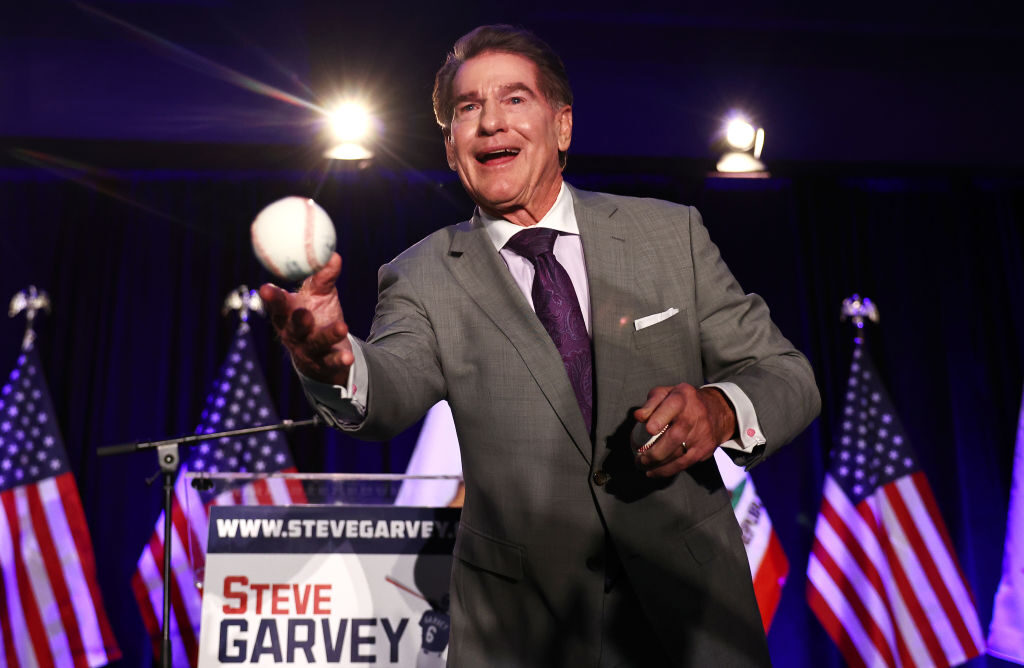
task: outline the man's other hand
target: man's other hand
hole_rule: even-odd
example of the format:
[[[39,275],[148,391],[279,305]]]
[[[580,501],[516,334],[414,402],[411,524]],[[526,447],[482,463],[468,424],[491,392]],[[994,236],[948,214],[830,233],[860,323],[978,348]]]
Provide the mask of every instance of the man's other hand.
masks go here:
[[[667,429],[647,451],[637,455],[637,465],[646,470],[649,477],[666,477],[674,475],[698,462],[711,458],[718,446],[734,437],[736,429],[736,417],[731,404],[719,390],[710,387],[697,389],[685,382],[673,387],[661,386],[652,389],[645,404],[633,413],[637,422],[646,422],[646,432],[653,437],[668,425]]]

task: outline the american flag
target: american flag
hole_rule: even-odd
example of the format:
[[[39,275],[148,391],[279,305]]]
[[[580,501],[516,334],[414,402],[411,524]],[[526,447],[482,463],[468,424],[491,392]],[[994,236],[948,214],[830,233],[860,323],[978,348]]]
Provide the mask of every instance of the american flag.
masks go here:
[[[0,392],[0,567],[0,666],[101,666],[121,657],[121,653],[112,634],[98,587],[92,546],[75,479],[70,469],[37,353],[29,344]]]
[[[808,567],[807,598],[814,612],[850,666],[948,666],[960,664],[984,652],[983,636],[972,595],[966,585],[938,508],[924,474],[919,469],[900,422],[866,350],[859,345],[854,351],[838,443],[833,448]]]
[[[182,469],[176,481],[172,520],[172,577],[170,633],[173,666],[197,666],[201,607],[201,584],[208,527],[208,506],[213,505],[286,505],[306,502],[301,483],[277,478],[252,482],[238,489],[211,497],[196,491],[186,481],[184,472],[247,472],[256,474],[295,470],[284,436],[274,431],[201,442],[182,452]],[[202,413],[196,433],[210,433],[275,423],[279,421],[270,399],[262,372],[256,360],[248,324],[242,322]],[[140,555],[132,585],[144,621],[153,642],[155,655],[159,657],[163,606],[163,516],[162,512],[150,541]]]

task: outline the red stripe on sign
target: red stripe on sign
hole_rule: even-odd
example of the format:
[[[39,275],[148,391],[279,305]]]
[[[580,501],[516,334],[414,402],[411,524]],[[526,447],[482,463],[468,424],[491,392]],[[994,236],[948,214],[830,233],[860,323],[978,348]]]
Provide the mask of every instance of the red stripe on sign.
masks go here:
[[[847,573],[833,560],[831,555],[822,543],[815,541],[812,551],[853,611],[872,644],[890,667],[895,664],[892,651],[882,629],[871,614],[854,586],[854,578],[859,577],[855,574]],[[880,598],[884,598],[884,592],[877,592]]]
[[[21,601],[27,628],[39,666],[50,666],[55,663],[48,642],[47,636],[33,592],[22,554],[22,531],[14,496],[16,490],[9,495],[3,495],[4,508],[7,515],[12,539],[12,546],[19,597]]]
[[[809,580],[805,591],[809,606],[839,650],[850,668],[867,668],[867,665],[859,653],[852,639],[848,634],[844,626],[827,602]]]
[[[781,599],[783,585],[789,570],[789,563],[776,533],[773,529],[770,534],[769,542],[766,552],[754,579],[754,589],[765,632],[767,633]]]
[[[913,621],[914,626],[920,635],[924,643],[933,664],[938,665],[947,664],[943,648],[925,612],[910,580],[897,556],[887,531],[881,526],[875,532],[889,563],[893,579]]]
[[[131,584],[143,621],[152,641],[154,657],[161,657],[161,652],[160,642],[161,638],[161,629],[159,620],[153,608],[148,591],[139,570],[136,570],[133,575]]]
[[[925,519],[912,517],[899,491],[892,483],[884,488],[887,497],[907,538],[915,552],[922,569],[953,628],[961,647],[969,655],[968,648],[973,648],[974,644],[961,614],[949,591],[947,584],[935,562],[931,551],[918,530],[917,523]],[[942,521],[940,516],[937,522],[935,516],[927,518],[934,524]]]
[[[58,549],[54,542],[49,527],[49,523],[39,493],[38,485],[29,485],[24,488],[29,511],[40,553],[61,620],[62,630],[66,637],[75,666],[88,666],[84,645],[79,629],[77,618],[58,555]],[[70,545],[62,548],[69,549]]]
[[[81,504],[79,492],[73,474],[68,472],[57,477],[56,481],[64,511],[78,554],[80,564],[98,621],[105,651],[108,661],[113,661],[121,658],[122,654],[114,636],[103,603],[98,583],[95,557],[88,527]]]

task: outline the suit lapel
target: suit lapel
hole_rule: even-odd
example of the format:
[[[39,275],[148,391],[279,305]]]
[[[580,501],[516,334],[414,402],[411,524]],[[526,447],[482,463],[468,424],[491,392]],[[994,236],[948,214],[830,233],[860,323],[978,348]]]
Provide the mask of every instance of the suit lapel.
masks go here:
[[[479,221],[474,219],[471,224],[460,226],[455,231],[446,260],[453,276],[476,304],[504,334],[519,353],[544,396],[556,412],[580,453],[589,465],[592,447],[589,435],[560,356],[550,337],[522,294]]]
[[[574,199],[575,212],[583,246],[591,300],[591,325],[594,353],[595,412],[597,419],[595,434],[608,434],[626,419],[625,415],[611,415],[610,410],[622,388],[622,379],[626,376],[625,360],[629,357],[623,352],[632,349],[633,326],[631,313],[635,311],[635,296],[623,290],[635,282],[633,256],[625,225],[613,225],[611,219],[617,210],[616,206],[598,200],[593,194],[570,189]]]

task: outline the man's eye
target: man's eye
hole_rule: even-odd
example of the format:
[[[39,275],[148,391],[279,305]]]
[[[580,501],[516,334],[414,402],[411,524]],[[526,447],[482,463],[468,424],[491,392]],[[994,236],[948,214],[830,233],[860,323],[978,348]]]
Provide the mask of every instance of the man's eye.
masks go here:
[[[470,112],[476,110],[477,106],[475,103],[468,103],[461,106],[459,110],[461,113]]]
[[[511,104],[517,104],[515,105],[521,104],[525,102],[524,98],[520,96],[514,96],[508,99]]]

